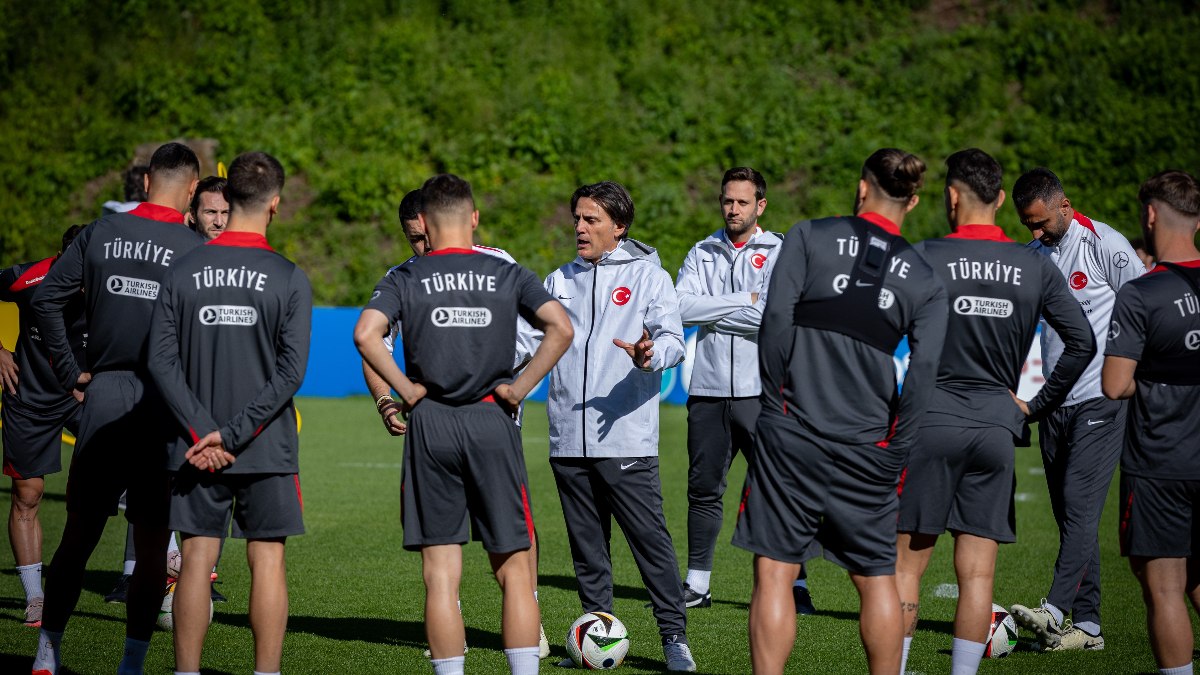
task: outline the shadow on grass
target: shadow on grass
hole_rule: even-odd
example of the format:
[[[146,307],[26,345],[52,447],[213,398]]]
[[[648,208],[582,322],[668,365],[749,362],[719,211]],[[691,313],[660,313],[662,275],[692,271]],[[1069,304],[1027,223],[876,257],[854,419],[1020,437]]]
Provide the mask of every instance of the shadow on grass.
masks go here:
[[[539,574],[538,579],[538,587],[545,586],[578,593],[578,578],[563,575]],[[649,601],[650,597],[648,592],[645,588],[625,585],[614,585],[614,597],[622,599]]]
[[[65,503],[66,499],[65,493],[50,492],[48,491],[43,493],[42,501],[61,502]],[[11,487],[0,487],[0,494],[11,494],[12,490]]]
[[[920,619],[917,630],[941,633],[946,635],[953,636],[954,632],[954,626],[952,621]],[[854,612],[839,610],[819,610],[815,616],[822,616],[845,621],[859,622],[860,616],[859,612]],[[800,616],[797,621],[801,620]]]
[[[0,672],[7,673],[23,673],[30,672],[33,664],[33,655],[20,655],[8,653],[0,653]],[[69,668],[69,667],[63,666],[58,671],[59,675],[79,675],[74,671]]]

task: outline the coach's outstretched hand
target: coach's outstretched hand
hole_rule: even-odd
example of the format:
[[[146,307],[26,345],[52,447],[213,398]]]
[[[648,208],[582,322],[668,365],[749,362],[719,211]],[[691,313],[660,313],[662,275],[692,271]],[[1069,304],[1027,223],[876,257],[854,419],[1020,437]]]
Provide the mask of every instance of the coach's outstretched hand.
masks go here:
[[[187,451],[185,458],[198,469],[212,472],[222,469],[236,461],[236,457],[225,449],[219,429],[210,433],[202,438]]]
[[[622,349],[630,356],[637,368],[647,371],[650,367],[651,358],[653,354],[654,341],[650,339],[650,334],[648,330],[644,328],[641,339],[636,344],[631,344],[619,339],[613,338],[613,344]]]

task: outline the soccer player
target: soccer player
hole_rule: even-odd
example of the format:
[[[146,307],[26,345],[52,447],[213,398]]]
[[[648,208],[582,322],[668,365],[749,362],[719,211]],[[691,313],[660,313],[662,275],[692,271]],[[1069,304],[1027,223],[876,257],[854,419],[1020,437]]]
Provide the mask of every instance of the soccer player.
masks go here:
[[[302,382],[308,358],[312,307],[312,291],[304,271],[269,247],[265,234],[278,209],[285,171],[275,158],[259,151],[239,155],[230,165],[226,192],[231,209],[228,227],[208,244],[180,257],[166,277],[154,312],[149,346],[149,370],[180,427],[167,462],[172,473],[170,527],[182,536],[182,567],[173,602],[176,673],[199,673],[202,649],[209,623],[210,577],[232,512],[233,536],[247,539],[247,557],[251,574],[249,617],[255,640],[255,673],[279,673],[288,612],[285,553],[286,537],[303,534],[296,418],[292,398]]]
[[[952,234],[913,245],[947,288],[950,314],[933,396],[919,428],[901,485],[897,548],[897,583],[905,625],[903,671],[917,620],[920,585],[939,535],[949,529],[954,537],[954,558],[959,590],[952,653],[952,675],[974,674],[984,653],[990,626],[994,574],[998,544],[1015,542],[1014,441],[1027,436],[1027,423],[1058,407],[1094,355],[1095,341],[1086,318],[1056,267],[1048,259],[1009,239],[994,222],[1005,197],[1000,163],[981,150],[972,148],[952,154],[946,161],[945,207]],[[1024,359],[1035,336],[1040,314],[1064,340],[1064,353],[1036,397],[1027,403],[1014,400]]]
[[[872,673],[896,673],[901,661],[903,627],[895,580],[895,526],[898,480],[932,390],[947,320],[946,292],[930,268],[899,234],[904,217],[916,204],[926,164],[913,155],[891,148],[876,151],[865,161],[856,193],[855,216],[802,221],[791,228],[775,261],[759,336],[762,412],[757,423],[754,461],[750,465],[733,543],[754,553],[754,580],[749,621],[752,664],[756,673],[782,673],[795,640],[795,613],[789,590],[804,561],[818,554],[813,544],[820,544],[827,558],[847,570],[861,598],[861,636]],[[898,403],[893,353],[904,335],[909,339],[911,361]]]
[[[406,433],[407,426],[402,417],[401,405],[393,399],[390,385],[363,360],[364,379],[387,431],[395,437]],[[406,194],[399,205],[399,217],[405,237],[414,255],[402,265],[427,254],[430,250],[427,235],[419,217],[421,210],[421,190],[417,189]],[[515,260],[503,249],[473,244],[471,249],[477,253],[495,257],[506,262],[515,264]],[[536,531],[529,558],[532,565],[531,572],[534,578],[534,595],[537,599],[538,538]],[[388,352],[394,354],[394,340],[400,333],[400,326],[397,322],[391,326],[384,342]],[[547,658],[550,654],[550,647],[543,628],[539,625],[539,658]],[[528,323],[518,316],[518,336],[529,335],[532,331]],[[518,369],[524,365],[524,351],[519,345],[514,366]],[[522,410],[518,410],[515,422],[520,427]],[[395,266],[389,273],[396,271],[401,266]]]
[[[68,477],[67,523],[47,576],[44,618],[33,670],[54,674],[59,666],[59,649],[64,629],[80,595],[85,567],[123,491],[128,491],[126,517],[134,526],[137,557],[143,560],[165,560],[167,541],[168,480],[163,459],[170,438],[169,415],[146,371],[146,348],[152,310],[162,279],[183,254],[203,243],[203,239],[183,225],[184,215],[198,180],[199,160],[189,147],[172,141],[155,150],[146,179],[149,200],[128,212],[105,216],[85,228],[48,273],[31,303],[61,388],[86,388],[76,449]],[[156,621],[166,577],[165,564],[137,566],[131,580],[127,608],[127,639],[118,673],[140,673]],[[87,360],[90,372],[82,371],[70,348],[63,307],[84,288],[88,329]]]
[[[208,176],[200,181],[189,206],[187,216],[188,226],[209,240],[215,239],[226,227],[230,214],[230,206],[224,194],[227,180],[216,176]]]
[[[402,478],[402,514],[405,549],[421,551],[426,591],[426,626],[435,674],[463,673],[465,630],[457,602],[462,569],[462,549],[471,525],[486,549],[503,592],[503,640],[511,672],[522,675],[537,673],[539,610],[533,594],[530,554],[534,531],[520,434],[511,416],[528,393],[558,360],[573,337],[570,322],[562,306],[547,294],[534,275],[520,266],[472,251],[472,232],[479,220],[469,184],[458,176],[443,174],[429,179],[421,189],[422,210],[419,216],[433,251],[392,270],[381,280],[355,328],[355,342],[364,359],[401,397],[403,410],[411,412],[406,433]],[[519,315],[547,334],[527,366],[513,380],[513,352]],[[381,339],[400,321],[407,375],[400,370]]]
[[[1103,393],[1112,400],[1133,399],[1121,461],[1121,547],[1143,589],[1150,641],[1160,674],[1183,675],[1193,673],[1193,632],[1184,595],[1200,608],[1200,561],[1195,556],[1200,546],[1200,531],[1196,526],[1200,513],[1200,415],[1200,335],[1200,252],[1194,242],[1200,223],[1200,185],[1192,175],[1169,169],[1150,178],[1140,188],[1141,222],[1149,252],[1160,262],[1149,275],[1129,282],[1118,292],[1109,330],[1102,376]]]
[[[30,301],[48,271],[59,259],[55,257],[17,265],[0,271],[0,301],[17,303],[20,329],[15,352],[9,352],[0,345],[0,384],[3,388],[1,415],[3,440],[3,473],[12,478],[12,499],[9,512],[8,531],[18,573],[26,594],[25,625],[41,626],[44,595],[41,582],[42,560],[42,530],[38,514],[44,490],[44,476],[61,470],[61,436],[63,428],[78,433],[79,402],[75,396],[60,387],[52,369],[49,356],[38,332]],[[68,327],[68,339],[75,358],[83,364],[87,334],[84,316],[84,299],[81,293],[72,298],[64,309],[64,320]],[[65,251],[83,226],[74,224],[63,234],[61,251]]]
[[[684,590],[686,607],[711,607],[710,579],[716,543],[722,524],[722,500],[731,463],[738,452],[751,462],[755,424],[760,411],[757,336],[762,314],[761,294],[765,291],[772,264],[782,240],[778,235],[762,230],[757,223],[766,206],[766,181],[759,172],[746,166],[725,171],[718,200],[725,226],[693,246],[683,261],[676,283],[683,326],[699,326],[688,396],[688,567]],[[793,588],[798,613],[813,613],[806,580],[800,579]]]
[[[1035,633],[1044,651],[1103,649],[1100,619],[1101,574],[1098,528],[1107,492],[1120,455],[1127,414],[1126,402],[1106,400],[1100,388],[1101,363],[1116,292],[1127,282],[1146,272],[1127,240],[1115,230],[1074,210],[1057,176],[1045,168],[1036,168],[1021,176],[1014,185],[1013,196],[1018,216],[1035,237],[1029,247],[1056,263],[1087,316],[1096,338],[1098,352],[1068,395],[1063,405],[1048,414],[1039,425],[1039,440],[1053,513],[1060,531],[1060,546],[1048,595],[1039,606],[1012,605],[1011,610],[1017,622]],[[1051,325],[1042,331],[1043,374],[1049,379],[1064,351],[1064,340]],[[1068,629],[1062,619],[1070,611],[1074,623]]]
[[[613,611],[613,584],[609,547],[612,520],[614,516],[627,539],[649,595],[661,634],[667,671],[693,671],[697,668],[686,639],[686,615],[677,561],[663,511],[658,462],[659,395],[662,372],[684,360],[684,349],[677,297],[669,274],[662,269],[656,250],[627,236],[634,221],[634,204],[625,187],[610,181],[581,186],[570,198],[578,257],[547,276],[545,288],[566,306],[576,330],[570,349],[551,373],[548,402],[550,461],[558,488],[584,611]]]

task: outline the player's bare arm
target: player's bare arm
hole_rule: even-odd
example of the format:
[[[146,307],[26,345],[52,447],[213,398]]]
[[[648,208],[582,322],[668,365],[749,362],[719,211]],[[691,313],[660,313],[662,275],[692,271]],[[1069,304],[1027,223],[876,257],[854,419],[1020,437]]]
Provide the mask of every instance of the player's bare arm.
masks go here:
[[[1132,359],[1118,356],[1106,356],[1103,363],[1102,372],[1102,391],[1107,398],[1115,400],[1128,399],[1134,395],[1136,388],[1134,376],[1138,362]]]
[[[648,329],[644,328],[641,339],[632,344],[616,338],[613,339],[613,344],[622,349],[629,355],[636,367],[643,370],[647,370],[651,369],[651,359],[653,355],[653,350],[654,342],[651,338]]]
[[[537,311],[532,325],[537,329],[543,331],[544,336],[531,359],[522,366],[520,373],[512,383],[499,385],[496,389],[496,393],[510,408],[515,413],[517,407],[539,381],[546,376],[570,346],[574,336],[574,331],[569,316],[561,304],[556,301],[550,301],[542,304]]]
[[[403,373],[387,350],[381,338],[387,334],[389,323],[387,317],[378,310],[367,308],[361,314],[354,331],[355,344],[367,364],[377,373],[403,398],[402,411],[406,412],[412,409],[426,394],[425,387],[412,381]]]
[[[19,368],[16,363],[12,352],[6,349],[0,343],[0,385],[5,391],[12,392],[17,389]]]
[[[377,410],[381,417],[386,430],[393,436],[400,436],[406,434],[407,426],[400,417],[401,410],[400,405],[391,397],[391,389],[386,382],[364,359],[362,364],[364,379],[372,398],[375,402]]]

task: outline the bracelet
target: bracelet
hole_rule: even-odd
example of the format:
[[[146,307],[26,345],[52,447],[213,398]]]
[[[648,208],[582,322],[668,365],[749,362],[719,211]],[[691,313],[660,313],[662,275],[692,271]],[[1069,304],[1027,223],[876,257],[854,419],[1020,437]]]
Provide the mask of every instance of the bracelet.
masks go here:
[[[378,412],[382,412],[384,402],[392,403],[396,403],[390,394],[384,394],[376,400],[375,404]]]

